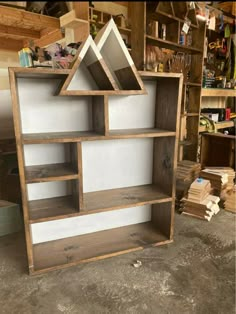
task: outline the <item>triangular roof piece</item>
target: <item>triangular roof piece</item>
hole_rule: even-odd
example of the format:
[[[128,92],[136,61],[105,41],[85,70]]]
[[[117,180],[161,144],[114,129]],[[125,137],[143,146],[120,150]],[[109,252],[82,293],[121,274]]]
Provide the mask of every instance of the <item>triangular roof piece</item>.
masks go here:
[[[118,87],[111,74],[90,34],[86,41],[82,43],[76,55],[76,59],[74,63],[70,73],[67,77],[63,84],[59,94],[61,95],[65,95],[74,91],[82,91],[86,90],[90,91],[99,90],[117,90]],[[79,80],[75,79],[79,76]]]
[[[173,1],[172,3],[175,15],[177,17],[181,19],[185,19],[187,12],[187,2],[177,2]]]
[[[136,68],[128,50],[126,46],[113,19],[110,20],[98,33],[94,40],[103,58],[110,70],[112,74],[114,79],[121,90],[144,90],[144,86],[139,74]]]

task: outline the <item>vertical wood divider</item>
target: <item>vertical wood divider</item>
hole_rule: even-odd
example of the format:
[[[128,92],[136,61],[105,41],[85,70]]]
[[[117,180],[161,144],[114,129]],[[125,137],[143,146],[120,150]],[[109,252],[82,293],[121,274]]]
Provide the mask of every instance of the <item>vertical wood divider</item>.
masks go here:
[[[79,208],[80,210],[84,208],[83,195],[83,178],[82,155],[82,143],[80,142],[77,143],[78,160],[78,164],[79,180]]]
[[[104,97],[104,118],[105,132],[105,136],[108,136],[109,134],[109,97],[110,96],[106,95]]]
[[[21,115],[20,114],[17,89],[17,83],[15,74],[13,70],[9,69],[9,76],[11,89],[12,105],[13,111],[14,129],[15,133],[17,150],[17,154],[19,169],[19,174],[21,179],[20,182],[21,185],[22,203],[25,210],[23,211],[24,215],[24,221],[26,240],[27,252],[29,268],[29,273],[32,273],[34,270],[34,263],[32,247],[32,240],[30,227],[29,220],[29,210],[28,205],[27,188],[25,174],[25,163],[23,150],[22,137]]]

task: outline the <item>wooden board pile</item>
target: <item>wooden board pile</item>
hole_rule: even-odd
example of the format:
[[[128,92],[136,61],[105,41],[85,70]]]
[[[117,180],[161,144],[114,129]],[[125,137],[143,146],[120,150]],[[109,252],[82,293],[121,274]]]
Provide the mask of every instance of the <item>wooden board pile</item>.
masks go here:
[[[236,184],[233,189],[227,192],[225,196],[224,209],[228,211],[236,213]]]
[[[200,172],[201,168],[201,167],[200,163],[194,162],[187,160],[183,160],[178,162],[176,174],[176,209],[179,209],[181,205],[181,199],[187,195],[189,189],[191,184],[198,176]]]
[[[201,167],[200,163],[193,162],[188,160],[181,160],[183,161],[179,161],[177,166],[176,177],[178,180],[189,181],[193,182],[199,175],[201,168]]]
[[[219,196],[224,192],[228,193],[227,192],[233,189],[235,176],[235,173],[233,169],[229,167],[208,167],[200,172],[200,177],[209,180],[211,183],[211,185],[214,190],[214,194]]]
[[[213,215],[217,214],[220,209],[218,204],[220,200],[219,196],[210,195],[211,190],[212,190],[210,181],[201,178],[197,178],[191,185],[188,193],[188,197],[181,200],[181,210],[183,214],[189,215],[205,220],[210,221]]]

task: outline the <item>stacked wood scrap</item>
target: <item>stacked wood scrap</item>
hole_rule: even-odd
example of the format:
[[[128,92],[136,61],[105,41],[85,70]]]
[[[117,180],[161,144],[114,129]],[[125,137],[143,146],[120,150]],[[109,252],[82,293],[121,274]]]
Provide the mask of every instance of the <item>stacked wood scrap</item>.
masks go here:
[[[236,186],[234,186],[234,189],[233,189],[227,193],[225,197],[224,208],[225,210],[236,213]]]
[[[208,167],[200,172],[200,177],[204,178],[205,179],[210,180],[212,187],[214,190],[214,194],[221,195],[222,191],[226,190],[226,192],[232,190],[234,185],[235,173],[233,169],[229,167]]]
[[[181,200],[181,209],[182,213],[188,215],[196,217],[205,220],[210,221],[213,215],[217,214],[220,209],[218,204],[220,200],[219,196],[210,195],[211,190],[211,184],[209,180],[205,180],[201,178],[197,178],[191,185],[188,193],[188,197]]]
[[[182,198],[187,196],[188,191],[192,182],[198,177],[201,167],[199,163],[190,161],[188,160],[183,160],[178,162],[176,174],[176,209],[179,209],[181,204],[181,200]]]
[[[182,202],[182,213],[188,215],[192,216],[209,221],[211,220],[212,216],[218,213],[220,209],[218,204],[220,200],[220,198],[216,196],[210,195],[208,195],[204,200],[199,203],[199,202],[190,201],[187,199],[183,199]]]
[[[179,161],[177,167],[176,177],[178,180],[189,181],[193,182],[199,175],[200,169],[201,171],[201,167],[200,163],[194,162],[187,160],[181,160],[183,161]]]

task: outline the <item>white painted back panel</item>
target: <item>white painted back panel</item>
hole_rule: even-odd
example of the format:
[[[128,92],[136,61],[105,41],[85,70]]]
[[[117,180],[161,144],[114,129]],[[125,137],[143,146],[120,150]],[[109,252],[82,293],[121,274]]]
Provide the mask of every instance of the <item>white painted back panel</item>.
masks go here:
[[[50,241],[74,236],[91,233],[99,231],[106,230],[138,223],[146,222],[151,220],[151,205],[147,205],[145,206],[135,207],[100,213],[82,216],[78,217],[74,217],[65,219],[31,224],[32,238],[33,244],[35,244]]]
[[[147,184],[152,183],[153,144],[153,139],[149,138],[144,139],[128,139],[104,141],[84,142],[82,144],[83,174],[83,184],[84,192],[98,191],[102,190]]]
[[[146,128],[154,128],[155,124],[155,114],[156,92],[156,82],[152,81],[145,81],[145,86],[147,90],[148,95],[119,96],[109,96],[109,126],[111,130],[116,129],[123,129]]]
[[[51,143],[53,144],[36,144],[24,145],[24,151],[25,165],[28,166],[38,165],[51,164],[69,162],[70,160],[69,144],[55,143]]]
[[[92,100],[91,96],[77,97],[53,96],[54,93],[58,85],[58,80],[46,79],[32,79],[20,78],[18,81],[22,126],[23,133],[59,132],[74,131],[81,131],[90,130],[92,125],[92,119],[91,108]]]
[[[84,61],[82,61],[80,65],[70,83],[67,89],[68,90],[99,90],[98,86],[97,85],[89,71]]]
[[[52,181],[54,182],[49,182],[37,183],[27,184],[28,196],[28,200],[34,200],[41,199],[50,198],[68,195],[71,195],[71,181]]]

